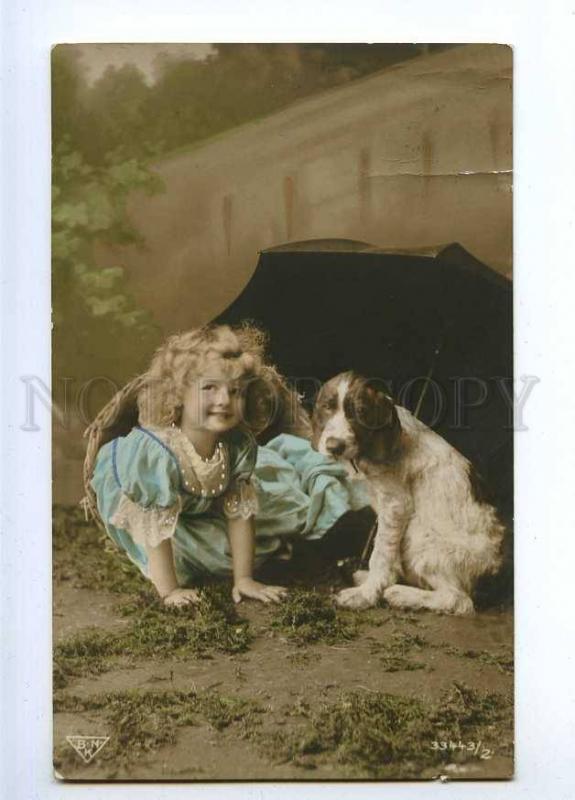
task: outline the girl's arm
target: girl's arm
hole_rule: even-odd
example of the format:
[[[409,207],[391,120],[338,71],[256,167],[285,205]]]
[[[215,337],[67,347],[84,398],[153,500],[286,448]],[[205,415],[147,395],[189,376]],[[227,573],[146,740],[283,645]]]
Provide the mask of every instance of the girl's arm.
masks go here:
[[[256,581],[252,578],[253,570],[254,547],[255,537],[254,520],[253,516],[246,519],[241,517],[228,519],[228,533],[232,554],[234,583],[232,593],[233,598],[236,603],[240,602],[242,597],[257,599],[265,603],[280,601],[286,593],[286,588],[266,585]]]
[[[149,576],[158,593],[166,605],[181,605],[198,602],[200,595],[193,589],[179,588],[175,569],[171,539],[164,539],[156,548],[148,545],[146,549],[148,557]]]

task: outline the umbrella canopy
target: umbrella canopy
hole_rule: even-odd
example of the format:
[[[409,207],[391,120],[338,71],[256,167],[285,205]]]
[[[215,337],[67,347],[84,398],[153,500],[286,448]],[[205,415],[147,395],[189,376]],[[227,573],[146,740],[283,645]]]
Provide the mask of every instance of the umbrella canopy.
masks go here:
[[[511,411],[505,390],[510,389],[512,377],[512,282],[480,262],[457,244],[414,252],[382,251],[360,241],[322,240],[284,245],[261,252],[256,272],[239,296],[214,322],[234,324],[250,319],[270,333],[270,355],[282,373],[295,382],[311,406],[318,384],[342,371],[354,369],[369,377],[385,381],[392,394],[467,456],[490,481],[500,498],[512,499],[512,448]]]

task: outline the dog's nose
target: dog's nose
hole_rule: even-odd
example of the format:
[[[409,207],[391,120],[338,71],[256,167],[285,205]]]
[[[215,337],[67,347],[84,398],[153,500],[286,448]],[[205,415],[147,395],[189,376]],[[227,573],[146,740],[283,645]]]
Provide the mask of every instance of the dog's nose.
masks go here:
[[[344,441],[335,437],[328,437],[325,444],[327,450],[330,454],[334,456],[338,456],[342,455],[345,450],[345,446],[346,446]]]

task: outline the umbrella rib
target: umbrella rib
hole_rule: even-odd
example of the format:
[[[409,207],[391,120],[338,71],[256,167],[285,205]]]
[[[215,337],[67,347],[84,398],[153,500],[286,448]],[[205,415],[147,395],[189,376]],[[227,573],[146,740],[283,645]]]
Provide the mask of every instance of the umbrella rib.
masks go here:
[[[437,362],[438,357],[443,345],[445,337],[445,333],[439,341],[435,349],[431,364],[427,374],[413,415],[418,419],[427,390],[429,384],[433,375]]]

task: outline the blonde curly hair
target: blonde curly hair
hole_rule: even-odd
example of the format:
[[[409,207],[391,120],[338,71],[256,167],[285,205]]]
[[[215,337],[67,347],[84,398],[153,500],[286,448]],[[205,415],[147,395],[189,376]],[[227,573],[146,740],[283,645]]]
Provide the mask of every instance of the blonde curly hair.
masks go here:
[[[229,380],[240,380],[245,386],[245,400],[243,426],[256,434],[268,427],[291,392],[273,365],[266,362],[265,353],[267,341],[264,333],[252,324],[232,328],[226,325],[210,326],[171,336],[155,353],[137,396],[139,423],[144,426],[163,427],[179,423],[184,393],[192,380],[206,374],[216,365],[219,372]]]
[[[98,452],[103,445],[119,436],[126,436],[137,422],[144,426],[161,427],[179,422],[183,392],[187,381],[200,376],[207,367],[216,363],[232,379],[241,379],[246,382],[243,426],[257,437],[258,443],[264,443],[280,433],[287,433],[310,440],[312,433],[310,419],[298,395],[265,357],[267,338],[263,332],[253,325],[246,323],[238,327],[210,326],[170,337],[154,356],[148,371],[129,382],[105,405],[85,432],[87,447],[83,471],[85,494],[82,503],[86,512],[103,527],[91,481]]]

